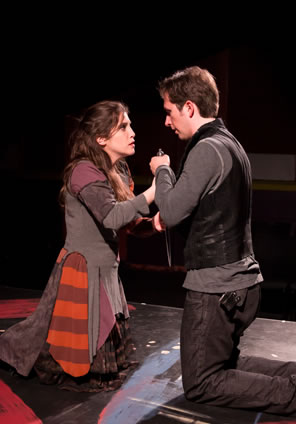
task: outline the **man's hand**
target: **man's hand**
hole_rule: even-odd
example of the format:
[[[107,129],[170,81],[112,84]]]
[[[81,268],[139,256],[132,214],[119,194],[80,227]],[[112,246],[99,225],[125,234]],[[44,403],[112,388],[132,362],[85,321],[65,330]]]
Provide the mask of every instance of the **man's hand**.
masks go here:
[[[152,219],[152,224],[155,230],[159,232],[163,232],[166,228],[166,226],[164,222],[160,216],[159,212],[157,212],[155,216]]]
[[[170,160],[169,156],[165,154],[166,155],[159,156],[155,156],[151,158],[150,164],[150,168],[153,175],[155,175],[156,170],[159,166],[164,165],[170,166]]]

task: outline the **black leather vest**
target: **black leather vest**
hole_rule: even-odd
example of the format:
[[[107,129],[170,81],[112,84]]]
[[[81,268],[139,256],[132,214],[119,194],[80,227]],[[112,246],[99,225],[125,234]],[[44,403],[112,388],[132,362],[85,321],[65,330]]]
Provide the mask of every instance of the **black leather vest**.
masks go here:
[[[197,269],[218,266],[237,261],[253,253],[251,233],[251,204],[252,196],[250,164],[246,154],[242,147],[224,125],[221,119],[216,120],[202,126],[189,143],[184,154],[179,173],[180,175],[189,152],[200,140],[211,137],[225,146],[231,155],[233,163],[232,169],[220,186],[214,191],[204,196],[189,218],[183,222],[179,228],[185,237],[184,260],[187,269]]]

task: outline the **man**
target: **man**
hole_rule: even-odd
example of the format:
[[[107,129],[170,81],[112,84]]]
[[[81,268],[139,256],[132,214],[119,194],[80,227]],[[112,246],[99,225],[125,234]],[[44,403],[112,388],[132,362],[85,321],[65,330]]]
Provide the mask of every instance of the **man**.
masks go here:
[[[180,139],[188,142],[177,177],[169,166],[170,162],[167,155],[153,157],[149,165],[156,178],[156,193],[155,200],[163,220],[168,228],[177,226],[185,238],[184,259],[187,272],[184,284],[187,291],[181,328],[181,360],[183,384],[186,398],[199,403],[210,403],[214,405],[263,410],[270,413],[290,415],[296,413],[296,362],[282,362],[253,357],[240,357],[238,348],[240,337],[256,316],[260,300],[260,283],[263,279],[253,252],[251,229],[251,174],[250,165],[245,151],[218,116],[219,96],[214,78],[207,70],[194,66],[178,72],[160,82],[159,89],[166,113],[165,125],[171,128]]]

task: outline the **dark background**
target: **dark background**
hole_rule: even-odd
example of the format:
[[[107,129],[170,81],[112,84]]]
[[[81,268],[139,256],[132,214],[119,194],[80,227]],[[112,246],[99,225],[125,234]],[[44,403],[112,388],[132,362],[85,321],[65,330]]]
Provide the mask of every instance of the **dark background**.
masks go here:
[[[114,4],[114,10],[95,10],[82,11],[73,7],[60,11],[18,9],[16,14],[10,10],[4,17],[8,23],[2,45],[2,64],[3,120],[0,150],[0,167],[2,187],[1,275],[0,284],[43,290],[64,238],[63,215],[58,206],[57,197],[61,184],[61,174],[65,162],[66,142],[72,123],[71,117],[83,108],[103,99],[115,99],[125,101],[129,106],[133,129],[136,133],[136,155],[128,160],[136,185],[136,192],[141,192],[151,181],[149,166],[150,157],[161,147],[170,155],[172,167],[176,170],[185,146],[164,124],[165,117],[156,87],[158,80],[179,69],[193,65],[205,67],[214,74],[220,91],[220,115],[248,153],[296,154],[294,129],[295,109],[295,90],[294,39],[288,11],[285,16],[274,15],[271,22],[267,13],[246,15],[239,12],[235,19],[214,18],[211,9],[198,15],[187,9],[185,16],[178,9],[173,17],[165,13],[160,18],[157,8],[136,10],[130,15],[122,14]],[[295,227],[295,191],[271,190],[254,190],[253,231],[255,252],[265,278],[265,301],[261,311],[264,316],[295,319],[295,272],[294,267],[296,254]],[[128,300],[182,306],[183,298],[182,240],[172,232],[173,268],[168,270],[163,234],[144,240],[128,239],[121,269]],[[138,17],[145,16],[145,22]]]

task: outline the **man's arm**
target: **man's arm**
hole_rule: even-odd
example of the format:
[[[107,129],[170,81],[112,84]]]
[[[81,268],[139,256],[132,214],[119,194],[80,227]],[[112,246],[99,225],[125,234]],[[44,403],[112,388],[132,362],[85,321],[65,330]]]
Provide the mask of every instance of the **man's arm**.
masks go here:
[[[224,162],[216,147],[205,141],[197,144],[189,154],[180,177],[175,183],[175,175],[169,166],[162,165],[156,169],[156,189],[155,202],[159,209],[162,218],[168,227],[172,227],[178,224],[190,215],[195,207],[198,205],[201,198],[210,191],[215,189],[220,183],[224,175]]]

